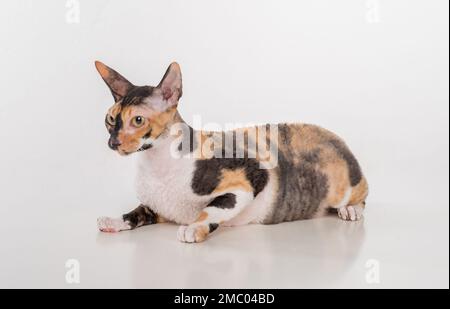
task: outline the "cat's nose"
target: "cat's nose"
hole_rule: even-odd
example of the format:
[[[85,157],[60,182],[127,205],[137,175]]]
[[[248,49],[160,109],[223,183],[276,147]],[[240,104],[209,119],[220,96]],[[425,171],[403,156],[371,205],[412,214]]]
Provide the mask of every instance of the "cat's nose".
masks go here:
[[[110,138],[108,142],[109,147],[113,150],[117,150],[117,148],[122,144],[115,138]]]

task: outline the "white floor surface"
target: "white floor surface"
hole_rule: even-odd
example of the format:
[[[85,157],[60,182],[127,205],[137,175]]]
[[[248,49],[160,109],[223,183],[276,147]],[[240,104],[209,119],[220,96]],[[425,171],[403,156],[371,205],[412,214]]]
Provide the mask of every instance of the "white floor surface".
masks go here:
[[[17,212],[18,217],[4,219],[0,230],[3,236],[0,287],[97,288],[105,287],[114,288],[343,288],[448,287],[449,266],[448,213],[400,213],[398,205],[368,205],[369,209],[365,220],[358,222],[345,222],[333,216],[325,218],[268,226],[256,225],[233,228],[221,228],[212,234],[206,242],[199,244],[183,244],[176,240],[177,225],[163,224],[144,227],[133,231],[114,234],[104,234],[96,231],[94,211],[80,213],[73,212],[47,213],[43,209],[36,216],[36,220],[21,226],[21,210]],[[70,284],[66,283],[66,262],[69,258],[79,260],[80,284]],[[52,215],[52,224],[47,224],[40,216]]]

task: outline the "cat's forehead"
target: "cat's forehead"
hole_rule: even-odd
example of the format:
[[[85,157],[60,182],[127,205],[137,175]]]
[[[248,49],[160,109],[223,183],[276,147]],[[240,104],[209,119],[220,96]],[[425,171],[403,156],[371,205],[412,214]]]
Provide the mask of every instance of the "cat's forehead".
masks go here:
[[[155,117],[160,113],[145,102],[143,102],[140,104],[133,104],[123,105],[120,100],[108,109],[108,114],[116,118],[120,114],[122,119],[127,119],[137,115],[142,116],[149,118]]]
[[[151,86],[135,86],[129,91],[124,98],[118,102],[124,107],[134,105],[139,105],[143,104],[148,103],[148,99],[151,97],[154,92],[155,88]]]
[[[117,102],[109,109],[108,113],[115,116],[125,111],[129,114],[134,111],[138,111],[145,112],[148,114],[159,113],[163,112],[166,107],[166,105],[162,96],[161,90],[158,88],[150,86],[135,86],[121,99]]]

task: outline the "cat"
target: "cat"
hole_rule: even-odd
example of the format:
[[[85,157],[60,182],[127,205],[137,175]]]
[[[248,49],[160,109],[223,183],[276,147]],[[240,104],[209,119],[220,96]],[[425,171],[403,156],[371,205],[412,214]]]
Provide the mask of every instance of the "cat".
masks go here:
[[[141,204],[135,209],[119,218],[102,217],[97,220],[98,228],[104,232],[115,232],[131,230],[141,226],[165,222],[173,222],[180,225],[177,235],[178,240],[189,243],[201,242],[220,226],[235,226],[253,223],[268,224],[319,217],[331,211],[344,220],[356,221],[362,218],[368,192],[368,184],[357,161],[346,145],[338,136],[318,126],[306,124],[285,124],[258,126],[223,132],[209,132],[192,129],[182,118],[177,109],[182,93],[182,79],[180,67],[176,62],[170,64],[158,86],[135,86],[117,72],[97,60],[94,65],[111,92],[115,102],[106,114],[105,123],[110,136],[108,142],[109,147],[121,155],[138,154],[138,169],[136,182],[137,196]]]

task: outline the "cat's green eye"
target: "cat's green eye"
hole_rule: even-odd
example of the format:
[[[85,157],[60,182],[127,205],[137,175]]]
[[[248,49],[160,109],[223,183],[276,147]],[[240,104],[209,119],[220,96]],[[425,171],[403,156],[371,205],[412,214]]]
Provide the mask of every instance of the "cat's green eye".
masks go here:
[[[111,115],[108,114],[106,117],[106,121],[110,126],[114,126],[115,124],[115,118]]]
[[[144,123],[145,121],[143,117],[141,116],[137,116],[132,119],[132,125],[136,127],[141,127]]]

